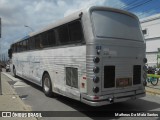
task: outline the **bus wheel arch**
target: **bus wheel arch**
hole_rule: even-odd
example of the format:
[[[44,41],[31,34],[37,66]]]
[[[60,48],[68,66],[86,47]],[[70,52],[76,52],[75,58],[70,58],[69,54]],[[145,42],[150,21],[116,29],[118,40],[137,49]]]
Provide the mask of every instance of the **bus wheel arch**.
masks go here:
[[[46,96],[51,97],[53,96],[52,88],[52,84],[50,76],[48,72],[46,71],[44,71],[42,78],[42,85],[43,91]]]

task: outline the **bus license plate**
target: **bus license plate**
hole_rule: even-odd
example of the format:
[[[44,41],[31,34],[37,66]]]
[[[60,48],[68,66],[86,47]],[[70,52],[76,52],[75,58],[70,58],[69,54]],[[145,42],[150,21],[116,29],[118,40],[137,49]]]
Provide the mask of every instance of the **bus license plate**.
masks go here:
[[[117,81],[117,87],[124,87],[129,85],[129,79],[127,78],[118,78]]]

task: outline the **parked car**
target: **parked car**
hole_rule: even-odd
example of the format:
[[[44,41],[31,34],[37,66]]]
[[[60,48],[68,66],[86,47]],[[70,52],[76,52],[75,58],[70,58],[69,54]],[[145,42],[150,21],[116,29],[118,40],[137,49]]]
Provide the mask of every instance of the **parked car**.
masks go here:
[[[6,66],[6,72],[10,72],[10,65],[8,63]]]

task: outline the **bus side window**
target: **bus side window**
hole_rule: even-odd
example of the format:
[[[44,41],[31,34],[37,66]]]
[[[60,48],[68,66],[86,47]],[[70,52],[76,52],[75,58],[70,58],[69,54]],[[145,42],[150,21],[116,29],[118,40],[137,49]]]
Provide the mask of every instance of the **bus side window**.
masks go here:
[[[48,36],[47,32],[45,32],[41,34],[42,44],[42,46],[46,47],[46,45],[47,47],[49,43],[48,40]]]
[[[70,42],[75,42],[73,43],[77,42],[82,41],[83,37],[82,29],[81,24],[81,22],[80,21],[77,21],[73,22],[68,25],[70,37]]]
[[[55,46],[56,44],[55,33],[53,29],[51,30],[49,30],[48,33],[48,45],[51,46]]]
[[[24,40],[23,43],[23,51],[26,51],[26,42],[28,41]]]
[[[17,50],[16,51],[18,52],[18,43],[16,43],[16,48]]]
[[[31,50],[35,49],[35,41],[34,37],[33,37],[29,39],[29,43],[30,49]]]
[[[14,46],[14,51],[16,54],[17,50],[17,43],[15,43]]]
[[[13,44],[12,47],[12,52],[14,53],[15,52],[14,48],[15,44]]]
[[[24,51],[23,50],[23,46],[22,48],[23,44],[24,43],[20,42],[20,52]]]
[[[29,50],[29,39],[27,39],[26,42],[26,50]]]
[[[38,49],[40,48],[40,36],[38,35],[36,36],[35,37],[35,48]]]
[[[14,44],[13,47],[13,52],[16,53],[17,52],[16,49],[16,44]]]
[[[57,46],[61,44],[61,42],[59,40],[58,30],[56,29],[54,30],[55,34],[56,44]]]
[[[11,60],[12,56],[12,49],[11,47],[8,51],[8,56]]]
[[[19,43],[20,42],[16,43],[17,48],[17,52],[19,52]]]
[[[39,37],[39,47],[40,49],[43,48],[43,41],[42,34],[40,34]]]
[[[69,43],[69,37],[67,25],[62,25],[64,26],[61,26],[55,29],[56,37],[57,42],[61,45],[63,45]]]
[[[20,41],[18,45],[19,51],[20,53],[21,51],[21,45]]]

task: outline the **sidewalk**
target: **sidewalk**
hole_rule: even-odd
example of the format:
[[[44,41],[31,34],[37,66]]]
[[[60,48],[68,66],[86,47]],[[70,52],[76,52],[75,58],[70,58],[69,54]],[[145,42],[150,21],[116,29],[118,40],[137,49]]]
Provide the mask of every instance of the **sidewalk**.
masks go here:
[[[6,74],[2,72],[1,77],[2,91],[2,95],[0,95],[0,111],[3,111],[1,112],[6,111],[32,111],[30,106],[25,105],[23,102],[12,87],[9,85],[8,81],[13,81],[5,75]],[[9,117],[3,118],[4,117],[0,118],[0,120],[37,120],[37,118],[22,118],[18,117],[12,118],[7,118]]]
[[[150,83],[146,83],[149,84],[144,88],[146,89],[146,93],[149,94],[153,95],[160,96],[160,79],[158,83],[156,86],[154,86]]]

